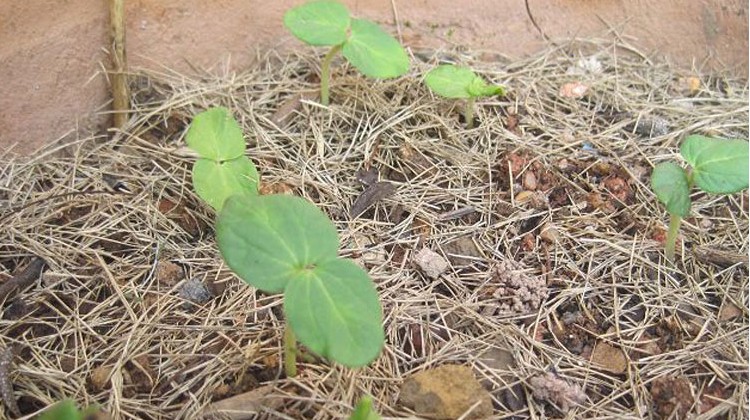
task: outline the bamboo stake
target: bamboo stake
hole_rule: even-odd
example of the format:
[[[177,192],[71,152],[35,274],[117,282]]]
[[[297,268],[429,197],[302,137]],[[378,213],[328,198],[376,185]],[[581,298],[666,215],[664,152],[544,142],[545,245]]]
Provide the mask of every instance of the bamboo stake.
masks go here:
[[[113,101],[114,128],[122,128],[128,119],[129,105],[129,90],[127,80],[127,66],[125,44],[125,33],[124,0],[110,0],[110,23],[112,42],[112,52],[113,68],[111,81]]]

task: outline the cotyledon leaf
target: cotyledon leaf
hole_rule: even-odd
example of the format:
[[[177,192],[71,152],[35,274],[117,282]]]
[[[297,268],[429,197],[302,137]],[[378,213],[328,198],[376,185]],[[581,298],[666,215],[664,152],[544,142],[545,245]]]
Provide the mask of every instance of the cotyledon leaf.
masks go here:
[[[692,175],[694,183],[704,191],[711,193],[726,194],[737,192],[748,188],[748,141],[712,138],[699,135],[691,135],[685,139],[680,149],[682,155],[691,166],[693,170]]]
[[[197,194],[217,211],[220,211],[226,199],[233,195],[240,194],[257,194],[258,188],[258,174],[255,166],[245,155],[234,159],[221,162],[207,159],[198,159],[193,166],[192,175],[193,185]]]
[[[652,188],[658,198],[665,206],[670,214],[682,217],[686,217],[689,213],[690,209],[690,203],[689,184],[685,172],[680,166],[673,162],[664,162],[655,166],[651,177]]]
[[[350,260],[338,258],[324,262],[300,271],[290,279],[285,290],[284,309],[292,328],[300,342],[316,353],[344,365],[351,367],[363,366],[375,359],[383,347],[384,337],[382,322],[382,311],[374,285],[366,272]]]
[[[206,110],[195,116],[186,135],[186,141],[189,147],[198,153],[200,157],[211,160],[220,161],[235,159],[243,155],[245,150],[245,141],[240,127],[227,108],[217,107]]]
[[[381,79],[393,78],[405,74],[409,68],[409,59],[399,42],[373,22],[361,19],[351,19],[351,34],[343,46],[342,53],[350,63],[366,76]]]
[[[238,276],[248,283],[262,290],[270,293],[281,292],[287,287],[287,283],[303,269],[337,258],[339,241],[335,227],[325,214],[313,204],[300,197],[281,195],[252,196],[246,195],[235,195],[227,199],[217,220],[216,232],[219,249],[225,261]]]
[[[350,25],[350,16],[348,10],[343,4],[333,1],[312,1],[288,10],[284,16],[284,23],[294,36],[310,45],[319,46],[330,46],[342,44],[347,38],[347,31]]]

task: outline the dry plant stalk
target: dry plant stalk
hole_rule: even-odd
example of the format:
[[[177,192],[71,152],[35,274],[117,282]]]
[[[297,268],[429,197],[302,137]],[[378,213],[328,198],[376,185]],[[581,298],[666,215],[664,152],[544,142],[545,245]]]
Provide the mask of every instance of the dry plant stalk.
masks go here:
[[[130,108],[129,99],[130,95],[129,91],[127,75],[127,65],[125,39],[125,25],[124,0],[109,0],[110,12],[110,27],[112,42],[112,46],[111,51],[113,68],[111,74],[111,81],[113,101],[113,117],[114,127],[118,129],[123,128],[128,119]]]

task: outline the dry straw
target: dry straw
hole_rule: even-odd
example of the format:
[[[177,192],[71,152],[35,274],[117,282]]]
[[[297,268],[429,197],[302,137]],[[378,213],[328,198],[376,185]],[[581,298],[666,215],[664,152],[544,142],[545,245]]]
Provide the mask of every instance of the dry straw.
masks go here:
[[[8,161],[0,167],[0,276],[8,278],[37,255],[50,265],[40,280],[5,303],[0,325],[2,348],[13,346],[17,353],[11,377],[20,409],[28,415],[65,397],[104,406],[116,419],[195,418],[210,402],[270,384],[259,418],[334,418],[348,413],[361,394],[371,394],[382,415],[400,417],[411,413],[398,403],[399,384],[411,373],[446,363],[468,364],[493,393],[497,416],[561,415],[551,404],[533,398],[528,379],[550,372],[585,391],[585,401],[572,407],[575,417],[642,418],[656,412],[650,386],[657,377],[687,376],[705,414],[741,418],[747,409],[748,194],[725,197],[700,196],[684,226],[676,266],[666,264],[658,238],[667,216],[647,186],[652,164],[673,157],[684,134],[697,132],[747,139],[747,81],[705,76],[698,91],[686,93],[680,74],[622,44],[581,42],[557,47],[520,62],[497,57],[489,61],[451,52],[418,54],[411,75],[391,81],[369,81],[338,65],[329,109],[315,103],[315,56],[260,56],[258,65],[244,73],[193,78],[169,72],[138,77],[132,85],[134,113],[124,131],[51,146],[27,162]],[[383,303],[387,344],[382,356],[370,367],[355,370],[303,362],[297,379],[280,378],[281,299],[261,294],[237,280],[222,264],[210,227],[215,215],[192,193],[189,171],[193,160],[184,147],[185,128],[193,114],[216,104],[230,108],[245,130],[250,158],[259,166],[264,189],[298,194],[315,202],[336,221],[344,247],[341,252],[363,263],[377,284]],[[419,78],[440,59],[470,65],[488,80],[508,86],[509,96],[479,101],[477,128],[464,131],[457,104],[431,96]],[[511,259],[523,278],[545,278],[547,299],[527,314],[499,311],[519,288],[498,292],[497,265]],[[374,167],[396,192],[352,221],[348,209],[363,189],[356,172]],[[413,255],[426,246],[452,262],[438,279],[427,278],[412,263]],[[216,295],[200,305],[184,301],[179,291],[183,282],[197,277]],[[625,361],[624,370],[591,362],[592,346],[604,343]],[[514,363],[503,367],[488,363],[481,355],[492,349],[512,353]],[[589,87],[581,99],[560,97],[561,85],[578,81]],[[520,391],[521,404],[508,403],[506,386]]]

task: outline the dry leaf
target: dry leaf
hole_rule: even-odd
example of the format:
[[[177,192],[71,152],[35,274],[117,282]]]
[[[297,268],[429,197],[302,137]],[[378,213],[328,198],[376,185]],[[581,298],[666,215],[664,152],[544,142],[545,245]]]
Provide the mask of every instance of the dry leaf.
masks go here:
[[[363,191],[353,204],[350,210],[350,215],[352,219],[355,219],[375,204],[380,201],[394,194],[396,189],[395,185],[389,182],[378,182],[371,185]]]
[[[288,98],[283,102],[271,117],[271,121],[280,126],[286,124],[291,116],[300,108],[301,102],[303,100],[315,100],[317,97],[317,93],[312,93],[309,92],[305,93],[299,93]]]
[[[272,408],[279,408],[282,398],[273,398],[269,395],[274,389],[273,385],[265,385],[251,391],[222,400],[213,403],[208,406],[199,414],[198,418],[208,419],[220,417],[235,420],[242,420],[255,418],[265,407]]]
[[[733,319],[738,317],[742,315],[742,309],[730,301],[726,300],[722,306],[719,313],[719,321],[725,322]]]

